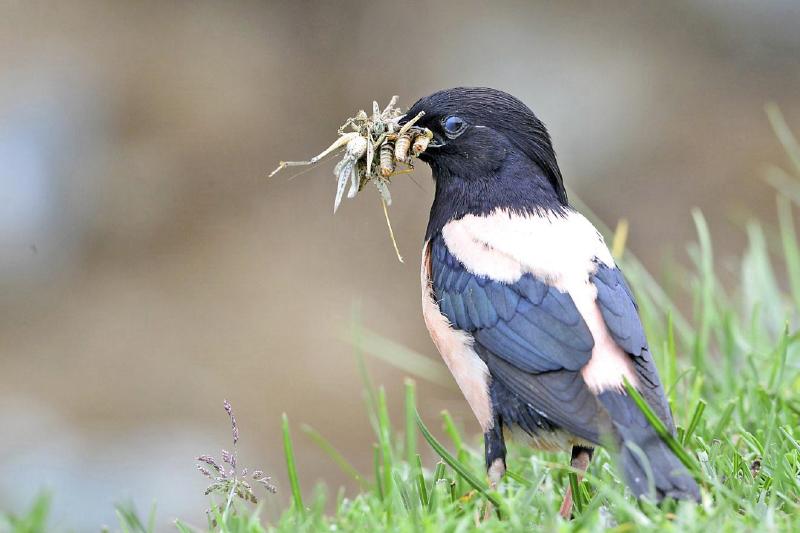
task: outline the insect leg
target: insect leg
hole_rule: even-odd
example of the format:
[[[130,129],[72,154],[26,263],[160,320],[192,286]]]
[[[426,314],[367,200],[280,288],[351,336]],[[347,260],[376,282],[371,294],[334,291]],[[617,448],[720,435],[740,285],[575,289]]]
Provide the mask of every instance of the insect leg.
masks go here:
[[[307,161],[281,161],[279,165],[268,177],[271,177],[281,170],[287,167],[312,165],[317,163],[330,154],[345,145],[355,137],[360,135],[356,132],[351,132],[342,135],[321,153]]]

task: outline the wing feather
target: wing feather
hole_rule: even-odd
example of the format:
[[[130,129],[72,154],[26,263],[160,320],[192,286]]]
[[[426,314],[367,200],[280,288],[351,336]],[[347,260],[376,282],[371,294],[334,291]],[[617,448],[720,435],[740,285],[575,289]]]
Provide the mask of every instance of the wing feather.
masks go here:
[[[633,295],[620,269],[600,264],[595,273],[590,279],[597,289],[597,301],[603,318],[613,339],[632,359],[636,373],[639,378],[639,388],[644,398],[670,430],[674,433],[674,424],[661,382],[652,355],[649,350],[644,330],[638,312],[638,307]]]
[[[477,342],[515,366],[527,372],[544,372],[562,369],[576,370],[588,363],[594,343],[590,332],[570,296],[548,285],[530,274],[525,274],[515,283],[507,284],[471,273],[449,253],[442,238],[431,243],[434,293],[442,312],[455,327],[473,334]]]

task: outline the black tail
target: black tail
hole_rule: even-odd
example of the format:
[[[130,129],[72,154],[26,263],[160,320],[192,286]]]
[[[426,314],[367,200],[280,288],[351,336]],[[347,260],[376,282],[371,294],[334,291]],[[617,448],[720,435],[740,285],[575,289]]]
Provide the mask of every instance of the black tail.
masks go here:
[[[619,462],[631,490],[638,497],[647,496],[656,501],[666,498],[699,500],[699,487],[687,469],[658,435],[639,408],[629,396],[613,391],[607,391],[598,395],[599,399],[608,412],[617,434],[619,450]]]

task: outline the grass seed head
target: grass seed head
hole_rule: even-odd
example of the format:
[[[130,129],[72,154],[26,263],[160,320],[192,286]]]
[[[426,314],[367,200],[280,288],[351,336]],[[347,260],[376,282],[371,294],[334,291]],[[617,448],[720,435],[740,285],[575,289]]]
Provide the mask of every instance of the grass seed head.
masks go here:
[[[230,499],[234,496],[244,501],[256,504],[258,500],[250,483],[244,479],[248,474],[248,468],[244,467],[237,473],[237,464],[236,447],[239,437],[239,428],[230,402],[225,399],[223,406],[231,421],[233,442],[233,451],[221,450],[222,463],[228,464],[230,468],[226,470],[223,465],[210,455],[201,455],[196,458],[199,463],[195,466],[201,474],[212,481],[204,490],[204,495],[217,494],[226,499],[230,506]],[[251,479],[259,483],[267,493],[275,494],[278,489],[270,482],[271,478],[265,475],[262,470],[252,470]],[[206,466],[211,467],[218,475],[214,475]]]

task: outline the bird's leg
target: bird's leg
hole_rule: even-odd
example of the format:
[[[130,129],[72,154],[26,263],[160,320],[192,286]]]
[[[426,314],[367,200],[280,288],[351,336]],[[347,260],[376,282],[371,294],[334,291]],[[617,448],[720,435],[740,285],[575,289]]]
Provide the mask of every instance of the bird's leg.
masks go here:
[[[584,473],[588,467],[593,454],[593,449],[575,445],[572,449],[571,467],[579,471],[578,478],[580,482]],[[565,519],[570,519],[572,515],[573,498],[572,495],[571,485],[568,485],[560,510],[561,516]]]
[[[486,466],[490,489],[495,491],[506,470],[506,450],[502,427],[502,421],[499,416],[495,416],[494,419],[493,427],[484,433]],[[483,520],[488,520],[493,510],[492,504],[488,501],[484,513]]]

